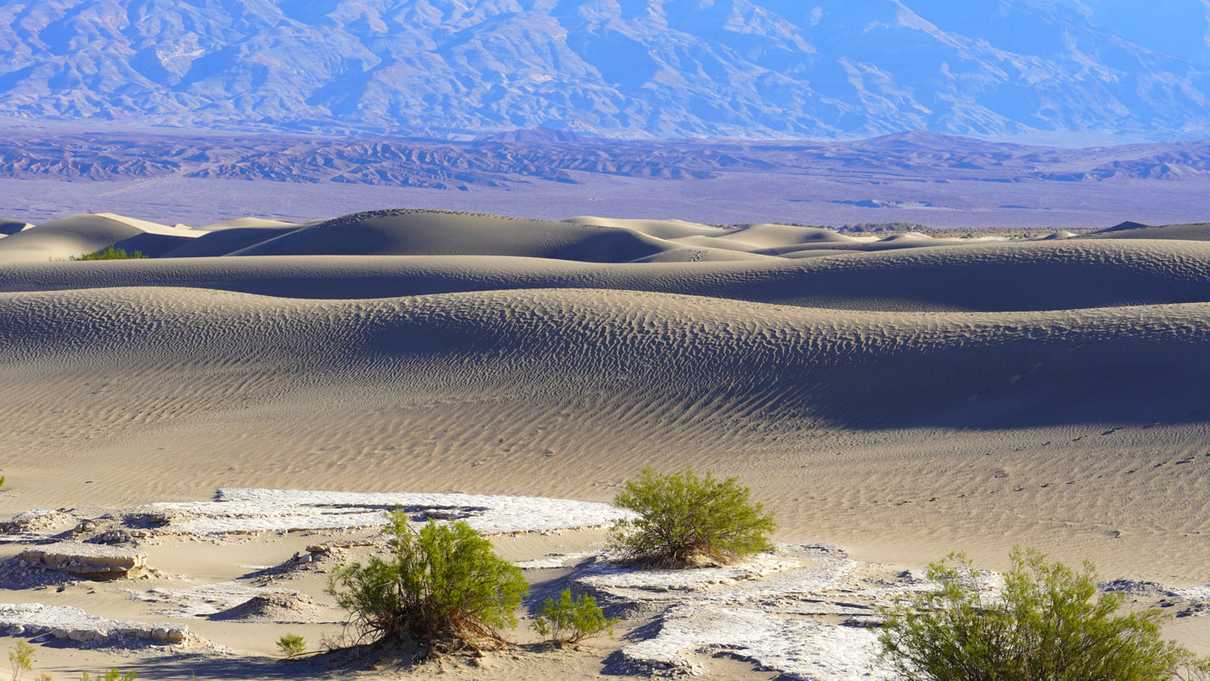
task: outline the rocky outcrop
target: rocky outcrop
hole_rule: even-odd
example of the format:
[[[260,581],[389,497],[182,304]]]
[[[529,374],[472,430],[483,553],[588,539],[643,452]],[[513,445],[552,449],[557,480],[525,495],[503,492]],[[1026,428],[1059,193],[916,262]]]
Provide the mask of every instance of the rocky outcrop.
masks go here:
[[[42,535],[68,529],[76,523],[76,518],[70,511],[51,509],[33,509],[13,516],[10,520],[0,523],[0,532],[9,535]]]
[[[189,629],[178,625],[123,621],[110,619],[93,615],[79,608],[47,605],[39,603],[22,603],[18,604],[0,604],[0,630],[8,635],[25,637],[46,636],[63,642],[94,647],[144,645],[177,645],[192,642],[193,636]]]
[[[73,542],[62,542],[54,544],[29,548],[20,553],[15,560],[31,568],[59,572],[78,578],[93,580],[113,580],[140,576],[147,568],[145,555],[135,550],[104,545]]]

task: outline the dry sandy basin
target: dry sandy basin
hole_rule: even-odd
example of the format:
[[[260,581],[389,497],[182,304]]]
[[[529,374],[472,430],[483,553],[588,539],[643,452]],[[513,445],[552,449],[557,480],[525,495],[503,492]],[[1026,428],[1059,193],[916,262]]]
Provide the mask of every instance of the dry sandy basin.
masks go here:
[[[1067,561],[1093,560],[1109,588],[1125,589],[1138,605],[1164,604],[1172,613],[1169,635],[1210,654],[1210,375],[1210,227],[1181,226],[1032,240],[856,237],[805,227],[762,225],[726,229],[672,220],[628,221],[586,217],[556,223],[424,211],[385,211],[299,225],[251,218],[202,227],[159,225],[115,215],[77,215],[0,236],[0,472],[7,478],[0,500],[0,634],[37,643],[37,668],[60,680],[118,665],[146,679],[375,678],[614,678],[683,675],[727,679],[880,679],[870,626],[876,604],[926,585],[919,568],[953,550],[965,550],[995,581],[1012,545],[1033,546]],[[276,661],[273,641],[283,633],[302,633],[314,650],[342,635],[341,616],[322,589],[331,567],[374,551],[382,509],[398,505],[418,517],[466,518],[526,569],[536,601],[567,584],[596,595],[624,620],[613,634],[568,651],[543,650],[522,621],[514,650],[413,668],[367,668],[339,655],[288,663]],[[777,516],[779,551],[727,569],[635,574],[599,557],[618,485],[646,465],[739,476]],[[78,262],[69,258],[114,245],[154,256],[139,260]]]

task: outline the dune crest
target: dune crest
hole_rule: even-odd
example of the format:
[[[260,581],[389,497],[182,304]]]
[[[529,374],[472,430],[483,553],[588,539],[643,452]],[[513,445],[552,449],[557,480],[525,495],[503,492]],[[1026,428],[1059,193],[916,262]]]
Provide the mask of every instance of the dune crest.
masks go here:
[[[166,286],[215,289],[296,298],[378,298],[439,293],[524,289],[606,289],[675,293],[725,299],[833,309],[927,311],[1009,311],[1069,309],[1210,301],[1210,244],[1185,240],[1072,240],[969,244],[958,248],[897,249],[876,253],[825,252],[821,257],[799,260],[748,255],[752,260],[699,262],[674,257],[695,254],[701,249],[681,248],[658,253],[639,264],[618,264],[503,256],[274,256],[175,258],[99,263],[22,263],[0,268],[0,291],[64,290],[101,287]],[[226,238],[243,236],[243,229],[216,231],[177,248],[205,256],[204,247],[230,245]]]
[[[174,227],[109,213],[76,215],[33,226],[11,235],[0,243],[0,264],[15,262],[31,262],[70,258],[94,252],[111,246],[131,251],[137,250],[153,256],[163,254],[188,241],[200,236],[205,232],[179,227]]]
[[[653,237],[663,239],[677,239],[694,236],[702,236],[713,237],[726,234],[727,230],[720,227],[673,219],[624,219],[593,216],[576,216],[563,221],[572,224],[629,229]]]
[[[390,255],[492,255],[610,263],[712,262],[753,261],[776,257],[795,259],[844,251],[863,251],[978,244],[984,238],[937,239],[921,234],[906,233],[882,237],[846,235],[826,228],[765,224],[726,228],[675,220],[623,219],[583,216],[560,221],[529,220],[491,214],[415,209],[398,209],[367,212],[300,224],[255,217],[236,218],[193,229],[183,225],[170,226],[109,213],[81,214],[39,225],[36,231],[0,248],[0,263],[64,259],[110,247],[137,250],[150,257],[161,258],[269,255],[275,256]],[[8,228],[16,235],[18,226],[14,223]]]

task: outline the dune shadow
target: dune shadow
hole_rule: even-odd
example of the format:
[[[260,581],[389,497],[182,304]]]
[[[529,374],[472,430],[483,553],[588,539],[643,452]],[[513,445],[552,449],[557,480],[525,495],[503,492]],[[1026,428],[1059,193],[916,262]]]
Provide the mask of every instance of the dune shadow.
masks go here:
[[[377,646],[358,645],[291,660],[249,656],[220,657],[201,654],[176,655],[124,666],[124,670],[136,673],[139,679],[195,678],[200,679],[346,679],[356,673],[370,669],[405,672],[417,665],[414,651],[404,650],[385,651]]]
[[[326,679],[345,678],[350,669],[338,669],[331,665],[317,664],[309,660],[295,661],[282,661],[265,658],[243,657],[215,657],[199,655],[191,655],[149,661],[133,665],[126,665],[123,669],[136,673],[139,679],[197,678],[202,679]]]
[[[1174,345],[1167,349],[1149,348],[1132,362],[1106,357],[1101,361],[1073,361],[1063,353],[1041,348],[1014,358],[1007,352],[992,352],[921,361],[918,367],[894,366],[850,368],[831,382],[828,399],[813,399],[801,408],[836,427],[862,431],[920,428],[943,428],[957,430],[1008,430],[1112,423],[1136,427],[1201,423],[1210,420],[1210,366],[1196,358],[1192,349]]]

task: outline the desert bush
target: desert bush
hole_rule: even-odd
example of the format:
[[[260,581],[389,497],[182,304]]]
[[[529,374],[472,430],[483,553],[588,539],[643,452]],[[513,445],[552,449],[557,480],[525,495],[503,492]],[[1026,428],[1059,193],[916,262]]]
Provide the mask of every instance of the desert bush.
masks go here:
[[[465,645],[473,647],[483,641],[500,641],[499,628],[516,626],[515,612],[528,588],[519,568],[497,556],[489,542],[463,521],[441,524],[431,521],[418,531],[411,528],[405,513],[397,511],[390,514],[386,531],[389,537],[389,556],[370,558],[366,564],[355,563],[341,567],[332,574],[329,590],[339,605],[351,614],[350,623],[361,641],[414,641],[422,646],[421,653],[449,650]]]
[[[35,651],[35,647],[24,641],[18,641],[12,650],[9,651],[8,657],[12,674],[11,677],[12,681],[19,681],[23,672],[31,671],[33,666]]]
[[[574,598],[570,588],[562,590],[558,600],[547,598],[544,602],[541,613],[533,622],[534,631],[559,647],[567,643],[574,644],[586,638],[608,630],[612,632],[612,627],[616,620],[606,617],[593,596],[583,594]]]
[[[637,514],[637,518],[621,521],[615,525],[612,537],[612,547],[630,559],[664,565],[685,565],[702,558],[725,562],[770,549],[769,536],[775,528],[773,517],[763,511],[762,504],[750,501],[750,490],[733,478],[718,480],[708,474],[702,479],[692,469],[665,476],[646,468],[636,480],[628,481],[613,503]]]
[[[907,602],[882,610],[886,620],[879,638],[885,658],[904,681],[1166,681],[1199,676],[1207,667],[1187,651],[1161,638],[1158,610],[1121,614],[1122,599],[1119,594],[1097,594],[1094,569],[1086,563],[1080,572],[1059,563],[1050,563],[1038,551],[1015,550],[1001,598],[989,598],[980,592],[970,563],[958,555],[929,567],[928,577],[940,585],[939,590],[921,593]]]
[[[279,652],[287,659],[293,659],[301,655],[305,652],[306,644],[304,636],[295,634],[285,634],[278,639],[276,643]]]
[[[124,249],[110,246],[109,247],[90,253],[71,258],[71,260],[78,261],[112,260],[135,259],[141,259],[149,257],[142,252],[137,250],[128,252]]]

